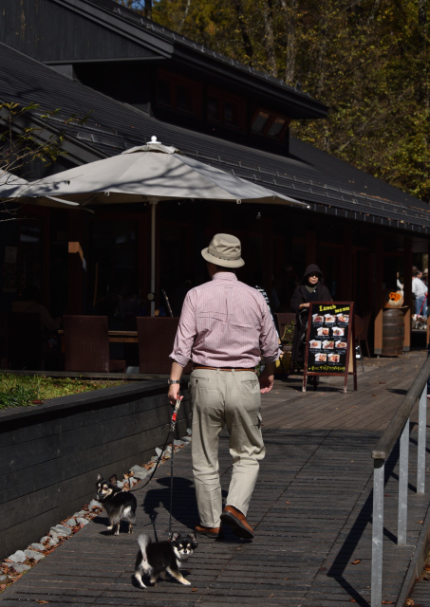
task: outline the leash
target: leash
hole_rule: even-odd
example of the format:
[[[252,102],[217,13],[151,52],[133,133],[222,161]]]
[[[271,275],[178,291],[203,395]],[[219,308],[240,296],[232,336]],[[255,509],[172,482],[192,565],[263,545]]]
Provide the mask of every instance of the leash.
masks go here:
[[[135,489],[131,489],[127,492],[133,493],[139,491],[147,486],[150,482],[154,476],[160,462],[163,454],[168,443],[169,439],[175,428],[177,419],[177,414],[179,410],[181,401],[178,399],[176,402],[172,416],[169,430],[166,439],[162,448],[161,453],[157,460],[156,464],[150,476],[143,485]],[[172,440],[171,473],[173,476],[173,460],[174,444],[173,442],[174,438],[172,435]],[[172,480],[171,482],[171,503],[172,501]],[[169,524],[169,536],[170,534],[170,522]]]
[[[173,497],[173,490],[174,468],[174,432],[176,424],[177,419],[177,415],[181,404],[181,399],[177,399],[172,416],[170,428],[172,444],[171,449],[171,467],[170,490],[170,508],[169,521],[168,540],[170,541],[172,537],[172,519]]]

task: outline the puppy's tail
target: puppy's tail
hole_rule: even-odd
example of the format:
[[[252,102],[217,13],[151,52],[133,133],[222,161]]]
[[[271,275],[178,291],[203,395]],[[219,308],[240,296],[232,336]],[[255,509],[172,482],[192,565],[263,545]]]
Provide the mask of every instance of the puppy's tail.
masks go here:
[[[147,547],[151,540],[150,541],[150,536],[145,534],[140,534],[137,539],[142,556],[143,560],[147,562],[147,555],[146,551]]]

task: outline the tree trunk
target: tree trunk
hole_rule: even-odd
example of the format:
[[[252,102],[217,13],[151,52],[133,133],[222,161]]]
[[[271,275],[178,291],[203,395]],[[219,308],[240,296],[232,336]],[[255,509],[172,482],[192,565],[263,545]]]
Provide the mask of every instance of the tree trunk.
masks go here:
[[[291,86],[295,86],[295,73],[297,48],[296,47],[296,20],[298,0],[290,0],[288,5],[287,0],[280,0],[284,14],[286,34],[287,36],[287,44],[285,62],[285,82]]]
[[[272,5],[271,0],[263,0],[263,11],[262,9],[265,35],[264,38],[264,44],[267,60],[269,71],[271,75],[276,77],[278,73],[275,49],[275,39],[273,26],[272,9]]]
[[[184,15],[178,29],[178,33],[182,33],[181,32],[185,23],[185,21],[188,15],[191,3],[191,0],[187,0],[186,6],[185,8]]]
[[[240,30],[244,46],[245,54],[248,59],[252,60],[253,54],[253,48],[250,36],[249,35],[247,25],[247,21],[245,17],[241,0],[233,0],[234,9],[235,9],[237,16]],[[252,62],[250,61],[250,65]]]
[[[148,19],[152,19],[152,0],[145,0],[145,17]]]

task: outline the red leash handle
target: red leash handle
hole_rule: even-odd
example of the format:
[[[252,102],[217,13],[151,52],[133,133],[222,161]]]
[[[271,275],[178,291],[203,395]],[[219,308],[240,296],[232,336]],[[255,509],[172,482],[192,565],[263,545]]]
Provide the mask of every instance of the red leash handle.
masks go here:
[[[171,429],[173,432],[177,419],[177,417],[181,402],[181,399],[177,399],[176,402],[172,415],[171,422]]]

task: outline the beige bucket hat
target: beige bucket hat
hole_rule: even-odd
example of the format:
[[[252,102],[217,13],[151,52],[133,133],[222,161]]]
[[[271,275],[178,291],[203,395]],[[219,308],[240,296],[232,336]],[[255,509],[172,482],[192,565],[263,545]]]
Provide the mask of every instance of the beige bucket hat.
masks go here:
[[[204,259],[209,262],[222,267],[231,268],[241,268],[245,263],[241,256],[241,241],[233,235],[220,233],[214,236],[209,245],[209,247],[203,249],[201,253]]]

